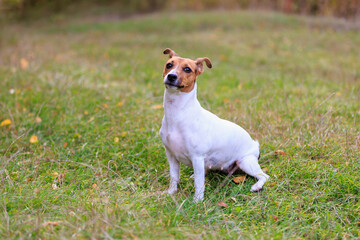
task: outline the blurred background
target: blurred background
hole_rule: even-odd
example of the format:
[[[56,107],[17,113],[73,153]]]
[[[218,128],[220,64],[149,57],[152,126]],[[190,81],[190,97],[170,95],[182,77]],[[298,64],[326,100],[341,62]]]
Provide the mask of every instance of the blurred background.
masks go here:
[[[0,0],[0,182],[0,239],[193,239],[359,239],[360,209],[360,50],[360,0],[132,0],[51,0]],[[192,168],[182,167],[178,196],[174,198],[157,194],[169,186],[169,170],[163,145],[158,134],[163,114],[163,88],[162,70],[168,57],[162,53],[168,46],[181,56],[190,58],[209,57],[214,65],[198,78],[198,98],[203,107],[220,116],[244,127],[261,145],[260,165],[271,178],[266,184],[265,191],[255,194],[249,191],[256,180],[250,177],[238,185],[230,179],[220,188],[225,176],[214,173],[207,177],[204,204],[192,204],[193,189]],[[229,207],[218,207],[219,199]]]
[[[351,19],[358,17],[360,13],[360,0],[199,0],[195,1],[189,0],[176,0],[172,1],[160,0],[87,0],[88,1],[80,0],[2,0],[0,3],[0,9],[4,16],[9,17],[13,17],[22,19],[31,17],[31,18],[50,15],[58,13],[72,11],[88,13],[107,11],[111,11],[122,16],[140,13],[147,13],[156,11],[175,10],[197,10],[220,9],[261,9],[281,11],[281,12],[311,15],[333,16]]]

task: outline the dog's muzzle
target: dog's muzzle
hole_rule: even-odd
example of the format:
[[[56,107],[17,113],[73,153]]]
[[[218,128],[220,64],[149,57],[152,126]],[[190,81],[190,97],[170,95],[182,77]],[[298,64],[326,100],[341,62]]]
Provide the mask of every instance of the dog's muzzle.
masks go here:
[[[178,78],[176,74],[168,74],[166,78],[165,83],[166,85],[178,88],[184,88],[184,86],[180,86],[179,83]]]

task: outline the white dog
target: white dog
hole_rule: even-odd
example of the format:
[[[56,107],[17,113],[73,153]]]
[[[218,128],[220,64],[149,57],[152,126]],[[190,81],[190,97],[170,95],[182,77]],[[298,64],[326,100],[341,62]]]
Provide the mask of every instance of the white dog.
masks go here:
[[[169,59],[166,63],[163,72],[165,88],[164,99],[164,115],[160,131],[160,135],[165,148],[166,154],[170,168],[170,186],[167,193],[172,194],[176,193],[179,179],[180,162],[194,169],[195,191],[195,200],[202,200],[204,196],[205,180],[205,174],[208,169],[221,170],[231,174],[239,168],[248,174],[259,180],[251,187],[251,191],[260,191],[267,180],[270,177],[262,171],[258,163],[258,159],[260,154],[258,142],[253,140],[247,132],[239,126],[231,122],[222,119],[202,108],[197,98],[197,92],[196,77],[203,72],[203,61],[210,69],[212,66],[210,60],[205,57],[194,60],[179,57],[173,50],[167,48],[163,54],[169,54]]]

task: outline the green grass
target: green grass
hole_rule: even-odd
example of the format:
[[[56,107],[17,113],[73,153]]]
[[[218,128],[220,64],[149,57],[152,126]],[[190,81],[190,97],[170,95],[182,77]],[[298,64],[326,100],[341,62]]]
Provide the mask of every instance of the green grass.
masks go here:
[[[0,26],[0,121],[11,119],[10,125],[0,127],[1,180],[0,195],[0,238],[75,239],[100,238],[169,239],[287,239],[292,238],[323,239],[360,238],[360,63],[359,59],[360,33],[348,23],[333,19],[298,17],[265,12],[219,12],[194,13],[162,13],[126,19],[71,18],[71,16],[30,23],[7,23]],[[169,182],[169,168],[158,132],[164,110],[155,107],[163,102],[162,67],[168,57],[161,53],[167,47],[173,48],[180,56],[193,58],[207,56],[213,61],[213,68],[205,70],[198,80],[198,97],[203,106],[223,118],[233,121],[242,126],[261,144],[261,165],[271,177],[261,193],[250,193],[250,187],[256,181],[248,176],[243,184],[237,185],[229,179],[222,189],[217,188],[226,177],[212,172],[206,178],[205,200],[198,204],[193,202],[193,188],[192,169],[182,166],[179,193],[173,198],[160,192],[166,190]],[[29,63],[28,69],[21,69],[20,58],[25,58]],[[229,208],[219,208],[218,200],[228,203]],[[43,226],[48,221],[58,221],[58,226]],[[28,142],[33,134],[39,138],[37,143]],[[275,154],[276,149],[286,151],[285,156]],[[36,122],[37,115],[42,122]]]

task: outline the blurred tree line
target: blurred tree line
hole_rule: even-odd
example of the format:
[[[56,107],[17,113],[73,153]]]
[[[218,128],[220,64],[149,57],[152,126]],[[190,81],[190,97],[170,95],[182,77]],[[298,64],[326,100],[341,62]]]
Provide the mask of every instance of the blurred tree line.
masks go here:
[[[72,6],[76,8],[81,2],[82,6],[87,5],[96,5],[105,7],[109,5],[118,9],[120,14],[127,14],[142,13],[166,10],[194,10],[217,9],[268,9],[280,11],[287,13],[292,13],[313,15],[332,16],[351,18],[356,17],[360,15],[360,0],[194,0],[134,0],[0,0],[0,12],[5,13],[12,14],[20,18],[25,17],[32,12],[40,10],[49,14],[57,13]]]

